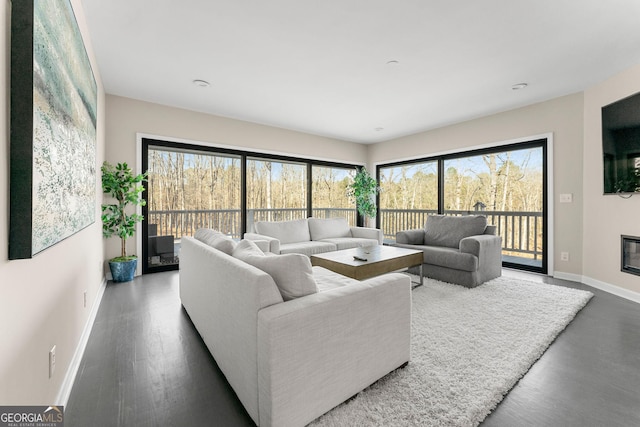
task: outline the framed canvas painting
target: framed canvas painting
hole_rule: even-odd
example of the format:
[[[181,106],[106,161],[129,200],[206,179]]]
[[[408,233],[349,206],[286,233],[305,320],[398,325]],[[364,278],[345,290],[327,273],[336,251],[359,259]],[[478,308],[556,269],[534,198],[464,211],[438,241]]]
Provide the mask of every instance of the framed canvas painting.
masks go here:
[[[11,27],[10,196],[9,259],[30,258],[95,222],[96,202],[96,140],[97,86],[70,0],[17,0],[12,2]]]

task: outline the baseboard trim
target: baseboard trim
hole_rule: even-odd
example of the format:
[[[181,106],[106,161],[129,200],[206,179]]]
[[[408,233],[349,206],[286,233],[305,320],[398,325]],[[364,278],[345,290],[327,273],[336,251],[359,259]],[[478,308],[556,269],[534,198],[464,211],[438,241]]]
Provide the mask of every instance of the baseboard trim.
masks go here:
[[[68,369],[60,389],[56,398],[57,405],[63,406],[67,406],[68,400],[86,348],[98,311],[102,299],[105,291],[107,282],[106,277],[104,277],[98,290],[95,300],[79,341]]]
[[[582,283],[595,288],[609,293],[626,299],[640,304],[640,293],[635,292],[630,290],[585,276],[568,273],[558,272],[554,272],[553,277],[565,280],[573,281]]]
[[[553,275],[554,278],[582,283],[583,281],[583,277],[584,276],[575,274],[562,272],[557,272],[556,270]]]
[[[583,282],[585,284],[604,291],[640,304],[640,293],[639,293],[626,289],[604,282],[588,277],[584,277]]]

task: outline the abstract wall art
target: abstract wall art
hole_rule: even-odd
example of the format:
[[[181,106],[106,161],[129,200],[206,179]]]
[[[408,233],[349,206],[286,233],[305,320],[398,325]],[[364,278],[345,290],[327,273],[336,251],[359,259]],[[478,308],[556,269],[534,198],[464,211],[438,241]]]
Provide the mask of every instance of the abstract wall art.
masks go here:
[[[94,223],[96,210],[96,142],[97,86],[70,0],[17,0],[12,2],[11,44],[10,195],[9,259],[29,258]]]

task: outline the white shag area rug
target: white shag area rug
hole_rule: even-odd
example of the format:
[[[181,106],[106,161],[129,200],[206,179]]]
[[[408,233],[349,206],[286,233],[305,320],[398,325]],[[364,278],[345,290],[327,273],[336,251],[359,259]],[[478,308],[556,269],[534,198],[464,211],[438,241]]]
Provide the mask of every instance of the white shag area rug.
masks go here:
[[[505,277],[500,277],[476,288],[470,289],[425,278],[425,285],[413,290],[411,361],[405,368],[394,371],[357,395],[354,399],[340,405],[310,424],[315,427],[324,426],[476,426],[489,414],[589,300],[593,296],[590,292]]]

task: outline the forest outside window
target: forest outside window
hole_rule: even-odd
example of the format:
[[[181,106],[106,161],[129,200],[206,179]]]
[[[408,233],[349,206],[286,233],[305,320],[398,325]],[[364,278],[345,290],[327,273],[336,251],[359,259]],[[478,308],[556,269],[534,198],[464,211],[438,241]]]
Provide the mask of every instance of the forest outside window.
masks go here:
[[[397,231],[424,227],[427,215],[436,213],[450,215],[482,214],[487,216],[488,223],[496,226],[498,234],[502,237],[503,251],[503,265],[533,271],[546,273],[546,139],[505,146],[391,164],[379,166],[377,173],[382,190],[379,199],[379,224],[387,242],[393,243]]]
[[[247,230],[252,231],[254,223],[258,221],[281,221],[307,218],[307,165],[303,163],[276,161],[268,159],[248,158],[247,163],[246,174]]]
[[[356,170],[353,168],[343,168],[328,166],[312,165],[312,197],[313,217],[320,218],[333,218],[337,217],[346,218],[351,226],[356,226],[357,217],[355,206],[355,202],[348,197],[347,192],[347,188],[352,180]]]
[[[312,216],[323,218],[345,217],[353,226],[356,220],[355,205],[347,196],[346,188],[356,170],[354,165],[255,153],[245,151],[142,138],[142,168],[150,173],[143,196],[147,203],[143,208],[143,273],[178,269],[182,237],[193,235],[198,228],[212,228],[240,240],[246,231],[252,231],[255,221],[280,221],[306,218]]]
[[[147,267],[165,268],[175,266],[179,263],[180,239],[186,235],[193,235],[197,228],[213,228],[234,237],[241,237],[241,177],[240,157],[216,155],[201,151],[181,150],[151,146],[147,151],[148,169],[147,190],[145,196],[147,202],[145,220],[147,237],[145,250]]]

